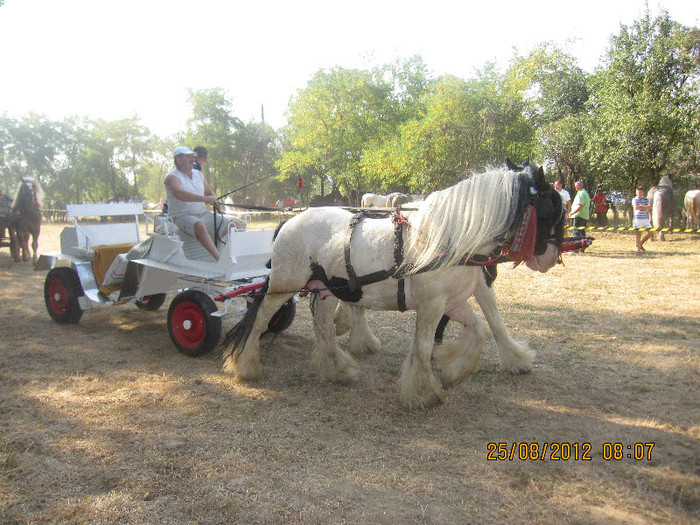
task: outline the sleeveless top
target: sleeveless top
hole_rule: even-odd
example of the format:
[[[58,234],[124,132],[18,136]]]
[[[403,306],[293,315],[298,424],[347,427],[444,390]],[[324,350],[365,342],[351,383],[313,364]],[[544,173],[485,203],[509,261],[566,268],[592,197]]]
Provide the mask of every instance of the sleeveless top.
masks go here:
[[[179,200],[171,193],[167,185],[165,185],[168,208],[168,215],[172,216],[185,215],[196,215],[207,211],[206,207],[204,202],[187,202]],[[177,177],[183,190],[199,195],[204,195],[204,181],[202,173],[196,170],[192,170],[192,176],[190,177],[176,169],[168,173],[166,177],[173,176]]]

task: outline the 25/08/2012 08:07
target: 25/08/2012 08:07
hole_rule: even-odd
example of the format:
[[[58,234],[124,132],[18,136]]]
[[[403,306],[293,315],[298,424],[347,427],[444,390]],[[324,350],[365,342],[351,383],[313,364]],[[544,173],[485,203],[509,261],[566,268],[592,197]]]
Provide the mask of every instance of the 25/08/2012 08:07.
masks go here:
[[[589,442],[498,442],[489,442],[487,446],[487,460],[494,461],[511,461],[516,460],[529,461],[592,461],[593,445]],[[604,461],[619,461],[625,459],[639,461],[650,461],[655,443],[651,442],[644,443],[640,442],[627,444],[619,442],[604,442],[600,454]]]

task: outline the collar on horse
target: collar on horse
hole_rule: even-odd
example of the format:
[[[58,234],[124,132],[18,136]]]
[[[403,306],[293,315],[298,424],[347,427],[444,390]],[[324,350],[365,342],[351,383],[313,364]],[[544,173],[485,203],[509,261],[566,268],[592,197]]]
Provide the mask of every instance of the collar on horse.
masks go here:
[[[348,234],[344,249],[344,256],[346,271],[348,275],[348,287],[351,292],[365,285],[377,283],[392,278],[397,279],[398,288],[397,293],[397,304],[400,311],[406,311],[405,292],[405,279],[406,271],[401,268],[404,261],[403,255],[404,241],[403,233],[405,228],[411,227],[408,222],[398,210],[394,212],[382,212],[367,210],[361,210],[353,215],[350,221]],[[394,260],[393,266],[387,270],[381,270],[360,276],[357,275],[351,261],[351,245],[353,232],[358,224],[366,218],[387,218],[389,214],[394,225],[394,244],[393,248]],[[528,205],[525,209],[523,220],[517,232],[509,242],[499,247],[490,255],[474,255],[464,258],[460,265],[489,267],[508,261],[513,261],[517,265],[531,257],[534,252],[537,228],[537,214],[533,205]],[[440,261],[436,260],[434,264],[427,265],[419,270],[419,274],[428,271],[438,266]]]

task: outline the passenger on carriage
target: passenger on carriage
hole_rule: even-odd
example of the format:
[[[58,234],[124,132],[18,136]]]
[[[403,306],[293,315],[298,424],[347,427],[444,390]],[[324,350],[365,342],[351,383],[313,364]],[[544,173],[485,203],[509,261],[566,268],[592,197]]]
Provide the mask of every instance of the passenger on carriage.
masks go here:
[[[205,249],[218,261],[219,257],[219,252],[213,239],[215,235],[214,228],[215,223],[214,214],[206,210],[206,204],[212,205],[216,211],[221,212],[216,195],[204,178],[201,172],[194,168],[195,152],[185,147],[178,147],[174,152],[174,160],[176,169],[167,174],[164,181],[168,206],[168,215],[179,229],[190,235],[195,236]],[[218,238],[223,240],[227,235],[232,218],[217,213],[216,222]],[[232,226],[236,228],[243,226],[237,223]]]

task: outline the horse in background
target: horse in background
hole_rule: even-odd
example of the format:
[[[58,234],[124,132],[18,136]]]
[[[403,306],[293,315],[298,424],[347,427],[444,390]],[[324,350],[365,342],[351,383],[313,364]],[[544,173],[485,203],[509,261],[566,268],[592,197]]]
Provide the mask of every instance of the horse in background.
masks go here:
[[[20,250],[23,262],[29,261],[29,237],[32,237],[32,260],[35,264],[38,258],[37,251],[42,219],[42,204],[43,192],[39,184],[36,180],[24,177],[20,182],[12,205],[12,215],[8,226],[11,242],[11,252],[15,262],[20,262]]]
[[[652,205],[652,223],[654,228],[661,228],[668,222],[670,228],[672,228],[672,220],[675,207],[675,199],[672,188],[672,182],[668,175],[662,176],[658,185],[651,188],[647,194],[648,199]],[[659,231],[659,239],[665,242],[665,237],[664,232]]]
[[[361,203],[361,207],[387,207],[387,196],[373,193],[366,193],[362,196]]]
[[[686,227],[689,229],[700,229],[700,190],[696,189],[697,190],[691,190],[687,192],[684,198],[684,208],[686,219]]]
[[[363,195],[361,202],[361,207],[380,207],[397,208],[407,203],[411,200],[409,196],[400,192],[393,192],[386,196],[372,193],[367,193]]]
[[[311,199],[309,203],[309,207],[339,206],[348,206],[349,204],[348,198],[340,193],[339,189],[333,189],[331,192],[324,196],[318,195],[314,195]]]

